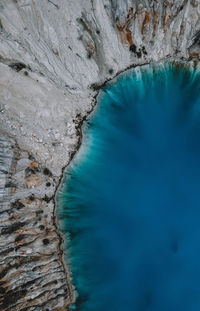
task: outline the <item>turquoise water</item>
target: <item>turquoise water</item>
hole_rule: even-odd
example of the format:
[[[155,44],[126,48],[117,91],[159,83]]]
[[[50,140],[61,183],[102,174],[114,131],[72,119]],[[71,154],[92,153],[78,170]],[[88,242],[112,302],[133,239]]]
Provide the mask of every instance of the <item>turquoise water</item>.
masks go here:
[[[83,144],[67,171],[66,178],[58,198],[59,205],[58,216],[61,232],[65,240],[65,257],[72,274],[72,282],[77,292],[77,301],[70,309],[84,311],[200,311],[200,74],[192,67],[176,66],[170,63],[150,65],[135,69],[121,75],[112,83],[107,85],[101,92],[98,99],[99,105],[85,126]]]

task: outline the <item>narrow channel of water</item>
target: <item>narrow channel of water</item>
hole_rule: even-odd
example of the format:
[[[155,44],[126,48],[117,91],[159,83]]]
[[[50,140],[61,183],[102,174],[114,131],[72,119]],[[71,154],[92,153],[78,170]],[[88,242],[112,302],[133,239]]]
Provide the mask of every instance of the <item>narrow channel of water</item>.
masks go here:
[[[77,301],[71,310],[90,311],[200,311],[200,98],[200,75],[197,68],[190,64],[168,62],[161,64],[148,65],[136,68],[120,75],[116,80],[109,84],[100,92],[97,108],[84,128],[84,137],[82,146],[67,170],[65,180],[58,196],[58,217],[61,233],[65,240],[65,259],[72,273],[72,281],[78,293]]]

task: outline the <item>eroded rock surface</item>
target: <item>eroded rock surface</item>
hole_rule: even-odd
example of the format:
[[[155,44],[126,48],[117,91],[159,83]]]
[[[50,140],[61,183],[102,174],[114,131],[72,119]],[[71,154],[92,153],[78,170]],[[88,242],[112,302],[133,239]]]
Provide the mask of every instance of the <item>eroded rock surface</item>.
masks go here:
[[[1,265],[0,276],[0,310],[64,310],[63,307],[66,306],[70,298],[66,278],[66,274],[60,257],[59,244],[60,243],[54,223],[53,216],[54,203],[53,198],[56,181],[48,169],[43,167],[27,152],[20,150],[14,141],[8,137],[0,136],[1,193],[0,196],[1,207],[0,212],[0,261]],[[4,193],[1,189],[5,189]]]
[[[59,236],[57,232],[54,214],[55,202],[55,192],[59,184],[63,169],[68,163],[77,146],[80,132],[79,126],[82,119],[91,110],[95,100],[96,90],[100,85],[120,72],[131,66],[170,58],[199,60],[200,50],[200,3],[196,0],[135,1],[131,0],[65,0],[1,0],[0,7],[0,181],[0,310],[66,310],[71,300],[70,275],[63,264]]]

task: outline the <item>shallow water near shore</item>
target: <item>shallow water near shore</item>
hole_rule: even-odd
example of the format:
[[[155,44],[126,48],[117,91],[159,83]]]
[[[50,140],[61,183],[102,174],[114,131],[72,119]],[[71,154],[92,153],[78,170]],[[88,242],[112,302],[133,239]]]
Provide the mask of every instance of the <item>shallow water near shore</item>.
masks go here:
[[[200,75],[193,65],[169,62],[136,68],[121,75],[114,81],[100,91],[97,108],[84,127],[82,144],[79,151],[67,170],[64,183],[58,195],[58,218],[61,233],[65,241],[64,249],[66,262],[72,274],[72,282],[77,292],[77,300],[70,310],[91,311],[162,311],[196,311],[200,309],[200,142]]]

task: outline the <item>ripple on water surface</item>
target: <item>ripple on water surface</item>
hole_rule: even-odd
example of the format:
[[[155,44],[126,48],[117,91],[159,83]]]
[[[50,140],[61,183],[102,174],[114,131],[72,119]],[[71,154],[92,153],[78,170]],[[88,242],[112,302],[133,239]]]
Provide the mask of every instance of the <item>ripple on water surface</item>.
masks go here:
[[[139,67],[119,76],[115,81],[101,90],[98,100],[99,104],[89,121],[85,124],[83,144],[67,171],[65,180],[58,196],[58,216],[60,228],[65,240],[65,257],[72,273],[72,281],[78,293],[76,304],[70,308],[83,311],[200,311],[200,98],[200,73],[192,64],[186,65],[169,62],[162,64],[150,65]]]

